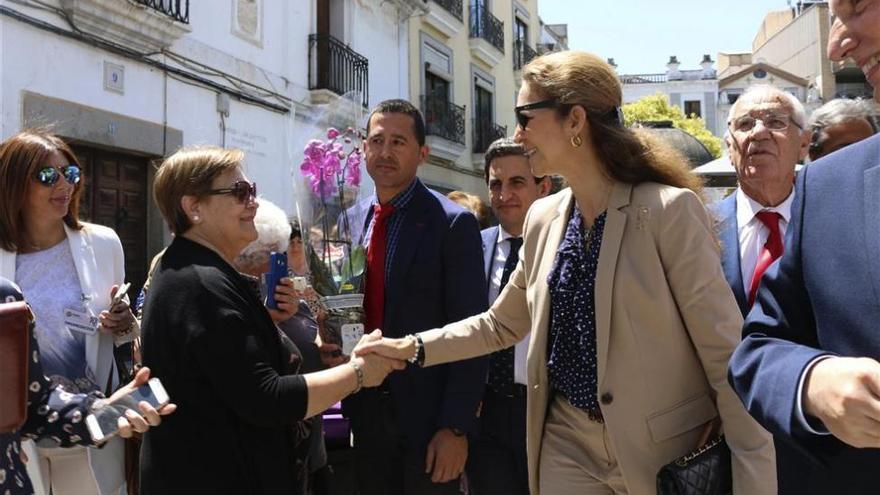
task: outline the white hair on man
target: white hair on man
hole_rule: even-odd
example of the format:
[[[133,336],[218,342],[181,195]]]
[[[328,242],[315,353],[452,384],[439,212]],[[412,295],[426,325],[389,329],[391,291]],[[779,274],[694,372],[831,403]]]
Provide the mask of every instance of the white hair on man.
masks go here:
[[[838,98],[830,101],[813,111],[810,117],[809,122],[810,127],[826,127],[841,124],[848,121],[855,120],[864,119],[876,129],[877,125],[876,119],[880,116],[880,106],[872,100],[864,99],[850,99]]]
[[[730,124],[737,115],[740,108],[745,105],[752,105],[764,103],[780,103],[790,111],[791,121],[803,130],[806,126],[806,113],[803,105],[795,96],[788,92],[767,84],[750,86],[736,101],[730,108],[728,116],[728,124]]]
[[[287,215],[281,208],[266,199],[260,198],[258,207],[254,222],[258,235],[257,239],[247,246],[236,258],[235,263],[240,270],[246,272],[264,271],[270,255],[271,251],[286,252],[288,246],[291,228]]]

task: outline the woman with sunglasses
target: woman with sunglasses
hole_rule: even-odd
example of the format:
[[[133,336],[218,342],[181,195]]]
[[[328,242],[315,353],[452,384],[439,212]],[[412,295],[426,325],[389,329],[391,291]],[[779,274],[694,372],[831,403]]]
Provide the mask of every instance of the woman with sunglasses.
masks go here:
[[[700,183],[686,168],[684,159],[638,131],[624,127],[620,110],[622,95],[617,74],[603,59],[583,52],[558,52],[534,59],[523,68],[523,84],[518,96],[516,140],[526,148],[534,176],[561,174],[570,187],[532,205],[525,223],[519,264],[488,313],[402,339],[371,342],[361,350],[433,365],[505,349],[530,334],[528,359],[527,444],[531,495],[656,494],[659,468],[703,445],[709,426],[720,421],[732,454],[733,492],[738,495],[776,493],[775,463],[771,438],[747,413],[727,383],[727,363],[740,338],[742,318],[722,271],[712,227],[698,194]]]
[[[71,149],[58,137],[42,132],[25,131],[11,137],[0,145],[0,258],[0,275],[14,281],[21,287],[37,318],[35,331],[44,368],[53,385],[60,385],[71,394],[101,392],[108,395],[121,385],[113,354],[114,346],[131,340],[138,332],[138,327],[125,299],[110,307],[116,288],[124,282],[123,248],[113,229],[79,221],[78,210],[83,187],[81,169]],[[57,495],[117,494],[124,483],[124,453],[122,440],[113,439],[100,449],[81,447],[62,450],[52,439],[24,443],[24,451],[32,461],[28,463],[29,474],[36,487],[47,494],[50,489]]]
[[[392,369],[402,368],[402,364],[377,355],[352,358],[347,365],[307,374],[295,374],[291,369],[291,352],[283,346],[279,331],[259,295],[233,266],[236,258],[258,235],[254,222],[258,206],[255,184],[248,181],[242,169],[242,152],[213,147],[184,148],[165,160],[155,175],[154,188],[156,203],[175,236],[155,269],[143,311],[142,360],[162,382],[179,408],[162,426],[145,434],[141,454],[141,491],[142,495],[207,494],[298,494],[295,445],[303,432],[295,430],[302,420],[314,416],[363,386],[378,386]]]

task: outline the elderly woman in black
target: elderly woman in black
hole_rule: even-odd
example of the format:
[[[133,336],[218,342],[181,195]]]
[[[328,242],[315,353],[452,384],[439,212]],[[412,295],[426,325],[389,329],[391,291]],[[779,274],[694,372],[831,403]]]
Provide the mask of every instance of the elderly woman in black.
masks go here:
[[[288,374],[291,355],[281,344],[279,332],[262,302],[232,265],[236,256],[258,236],[253,222],[258,207],[255,184],[248,182],[242,170],[242,152],[212,147],[182,149],[164,161],[155,178],[154,192],[159,208],[175,235],[154,273],[145,306],[142,330],[144,364],[150,367],[180,407],[177,413],[166,420],[163,431],[153,430],[144,437],[141,465],[143,494],[297,494],[295,471],[296,426],[300,420],[313,416],[363,386],[377,386],[392,369],[402,367],[402,363],[384,359],[353,357],[347,365],[306,375]]]

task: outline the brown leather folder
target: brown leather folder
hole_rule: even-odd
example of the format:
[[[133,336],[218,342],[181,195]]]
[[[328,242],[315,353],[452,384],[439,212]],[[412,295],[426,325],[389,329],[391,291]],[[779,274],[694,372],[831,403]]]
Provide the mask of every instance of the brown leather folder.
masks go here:
[[[7,433],[21,427],[26,420],[28,391],[28,366],[29,344],[28,328],[31,320],[31,314],[30,310],[25,302],[10,302],[0,304],[0,433]]]

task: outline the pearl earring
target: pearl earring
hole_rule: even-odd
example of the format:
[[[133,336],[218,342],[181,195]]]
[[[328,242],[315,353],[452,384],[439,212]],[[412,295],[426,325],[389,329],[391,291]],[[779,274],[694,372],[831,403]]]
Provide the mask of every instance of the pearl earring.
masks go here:
[[[200,218],[198,215],[194,215],[192,218],[193,222],[199,222]]]

